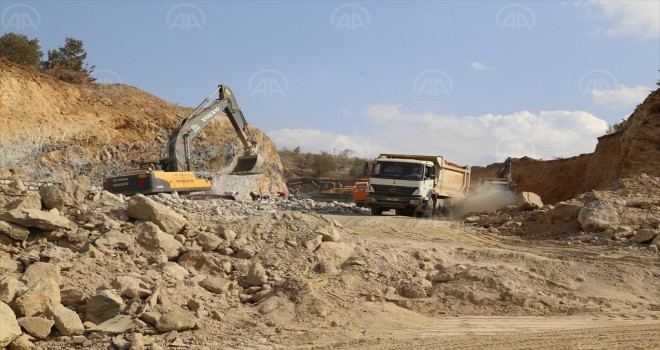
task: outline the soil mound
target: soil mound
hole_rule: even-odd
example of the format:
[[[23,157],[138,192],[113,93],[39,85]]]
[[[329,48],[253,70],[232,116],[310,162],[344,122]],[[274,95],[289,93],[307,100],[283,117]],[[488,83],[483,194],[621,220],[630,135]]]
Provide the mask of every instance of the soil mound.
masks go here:
[[[43,73],[0,59],[0,139],[0,177],[10,177],[14,175],[27,179],[58,182],[82,174],[90,176],[94,185],[100,185],[102,177],[135,169],[139,161],[162,158],[166,155],[166,143],[169,135],[174,128],[192,109],[175,105],[134,87],[121,84],[97,85],[74,85],[63,82]],[[242,147],[227,118],[218,118],[200,133],[192,145],[196,171],[209,171],[214,174],[225,173],[235,160],[235,155],[242,155]],[[266,157],[267,171],[263,176],[249,177],[253,191],[275,192],[285,188],[280,161],[275,146],[267,136],[257,129],[252,128],[260,150]]]

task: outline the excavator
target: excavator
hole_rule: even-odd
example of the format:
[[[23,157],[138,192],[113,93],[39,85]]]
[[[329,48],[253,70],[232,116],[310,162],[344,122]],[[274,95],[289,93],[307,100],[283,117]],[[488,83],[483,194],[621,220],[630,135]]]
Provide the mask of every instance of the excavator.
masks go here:
[[[142,162],[138,170],[111,177],[103,178],[103,188],[112,193],[125,195],[167,193],[176,191],[183,194],[211,190],[212,186],[212,178],[199,178],[192,172],[191,143],[201,130],[219,115],[226,114],[244,147],[244,154],[238,157],[236,164],[230,174],[235,175],[249,175],[263,173],[262,169],[265,159],[256,151],[256,142],[248,129],[246,120],[231,90],[226,85],[220,85],[203,101],[199,104],[191,114],[181,121],[180,125],[174,129],[167,142],[168,157],[155,161]],[[212,100],[217,92],[218,97]]]
[[[516,187],[512,179],[512,158],[508,157],[498,171],[495,178],[487,178],[481,179],[481,189],[490,188],[496,188],[501,189],[506,191],[515,192]]]

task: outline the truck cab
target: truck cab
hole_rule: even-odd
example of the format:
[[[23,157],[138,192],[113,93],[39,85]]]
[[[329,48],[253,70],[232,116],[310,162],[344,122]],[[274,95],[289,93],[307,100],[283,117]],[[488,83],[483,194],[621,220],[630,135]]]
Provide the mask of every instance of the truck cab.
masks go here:
[[[366,194],[368,189],[369,183],[364,181],[357,181],[359,182],[355,182],[353,189],[353,200],[357,207],[366,207],[367,204],[366,199]]]

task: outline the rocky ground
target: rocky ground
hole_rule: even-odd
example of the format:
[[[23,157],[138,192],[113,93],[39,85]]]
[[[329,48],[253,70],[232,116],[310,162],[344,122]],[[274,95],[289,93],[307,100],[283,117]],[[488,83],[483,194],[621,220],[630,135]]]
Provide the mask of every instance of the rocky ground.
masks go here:
[[[189,200],[174,194],[124,197],[93,189],[85,177],[29,192],[16,181],[0,193],[0,312],[0,345],[15,349],[158,349],[171,348],[212,349],[341,349],[462,348],[487,347],[495,349],[554,348],[651,348],[660,335],[660,260],[657,249],[660,244],[660,178],[643,175],[620,181],[608,190],[596,191],[553,206],[544,205],[529,193],[518,203],[496,211],[469,213],[463,220],[421,219],[388,215],[376,217],[350,204],[281,199],[266,201]]]

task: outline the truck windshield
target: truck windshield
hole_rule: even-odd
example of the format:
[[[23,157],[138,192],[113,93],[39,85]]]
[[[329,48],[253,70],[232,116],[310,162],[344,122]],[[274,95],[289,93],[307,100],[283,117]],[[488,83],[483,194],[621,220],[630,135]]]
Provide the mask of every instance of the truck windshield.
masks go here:
[[[423,167],[422,164],[417,164],[411,163],[382,161],[374,163],[371,176],[379,178],[392,178],[410,180],[421,180]]]

